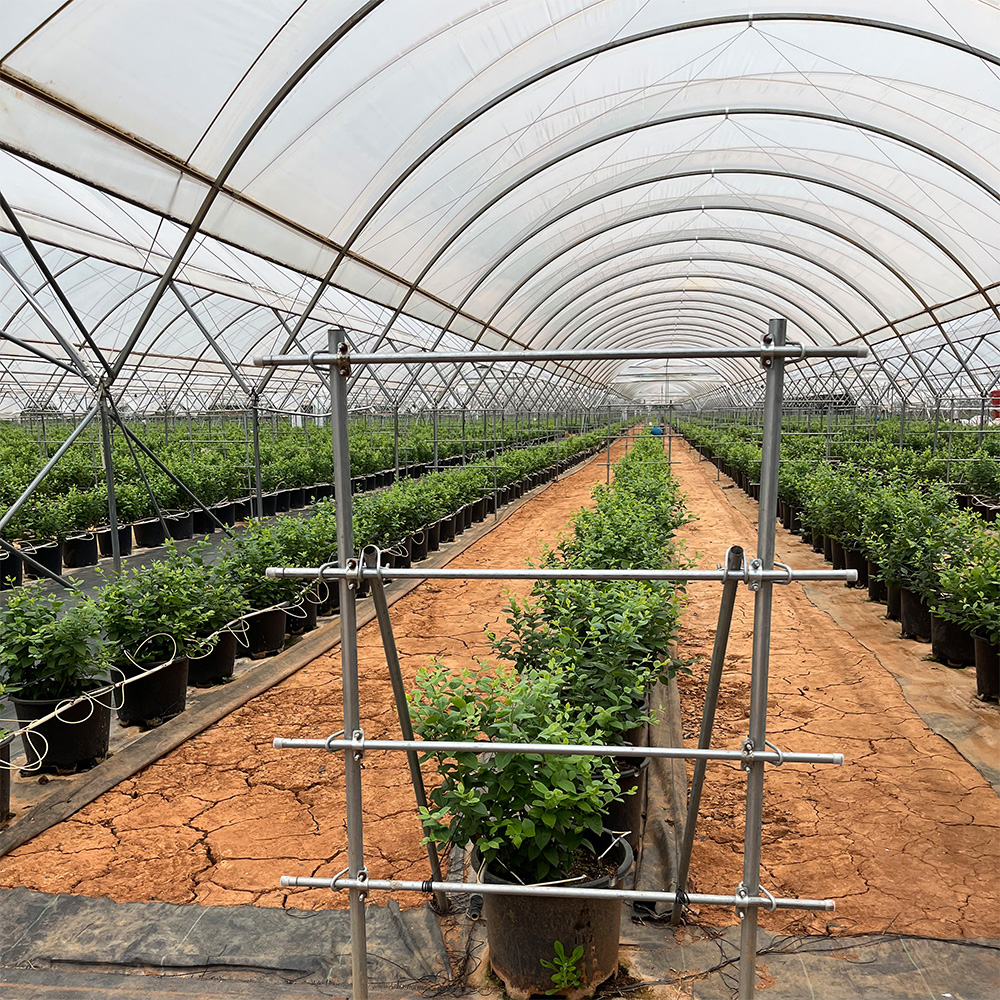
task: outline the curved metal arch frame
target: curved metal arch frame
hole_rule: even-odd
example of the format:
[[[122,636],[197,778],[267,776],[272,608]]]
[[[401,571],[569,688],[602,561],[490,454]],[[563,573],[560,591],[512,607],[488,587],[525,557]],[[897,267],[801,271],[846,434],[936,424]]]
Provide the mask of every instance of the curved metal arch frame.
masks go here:
[[[657,282],[708,277],[700,274],[686,275],[667,275],[651,278],[616,290],[601,301],[588,304],[587,309],[597,306],[598,311],[581,322],[575,329],[582,330],[585,325],[599,319],[606,313],[625,305],[631,305],[643,299],[658,299],[662,301],[673,301],[673,296],[679,294],[689,296],[691,301],[701,301],[703,296],[719,296],[736,298],[763,306],[768,304],[748,294],[720,289],[674,289],[664,288],[632,296],[624,301],[615,299],[619,294]],[[791,305],[796,310],[802,313],[818,328],[829,337],[832,345],[838,342],[825,323],[814,316],[812,312],[789,297],[762,286],[756,286],[769,295]],[[539,349],[553,350],[563,346],[563,341],[557,335]],[[803,323],[796,324],[808,337],[809,333]],[[736,280],[735,284],[752,285],[749,280]],[[560,335],[566,329],[565,325],[559,331]]]
[[[912,358],[912,353],[894,322],[877,303],[863,289],[830,265],[791,248],[764,240],[733,236],[699,236],[697,242],[702,243],[719,242],[762,247],[778,253],[797,258],[845,285],[870,306],[873,311],[883,319],[886,328],[890,330],[906,354]],[[659,237],[609,254],[579,269],[557,285],[557,289],[565,286],[587,272],[619,257],[654,247],[661,247],[673,244],[696,242],[691,236],[664,239]],[[869,335],[855,328],[861,341],[871,350],[873,358],[882,366],[881,361],[869,340]],[[677,259],[692,258],[698,255],[680,254]],[[525,320],[539,306],[540,302],[525,315]]]
[[[517,237],[518,249],[550,227],[583,208],[615,195],[663,182],[695,177],[738,176],[763,176],[795,180],[804,184],[813,184],[834,190],[866,203],[890,215],[918,233],[954,264],[965,276],[983,298],[989,308],[1000,317],[1000,308],[990,300],[983,285],[959,256],[932,234],[908,216],[871,196],[837,183],[797,172],[785,172],[775,169],[733,167],[689,170],[665,174],[618,186],[576,203],[572,207],[560,212],[531,229],[528,233]],[[477,212],[475,218],[460,228],[445,244],[449,248],[481,215]],[[499,204],[503,197],[517,189],[509,186],[502,195],[490,201],[487,211]],[[534,172],[523,183],[539,174]],[[507,259],[511,254],[506,254],[498,260]],[[423,272],[419,280],[427,275]]]
[[[769,287],[757,285],[749,279],[732,274],[709,272],[666,272],[651,278],[645,277],[629,284],[622,285],[607,294],[613,295],[656,281],[675,280],[679,278],[716,280],[748,285],[752,287],[765,287],[770,294],[790,302],[795,300]],[[774,269],[745,262],[746,267],[754,267],[781,278],[793,281],[796,285],[812,295],[838,316],[860,336],[861,331],[845,312],[824,296],[799,279],[791,279]],[[634,274],[640,270],[675,263],[688,263],[692,258],[677,256],[665,261],[651,262],[607,277],[588,287],[584,294],[591,295],[603,284],[620,279],[623,274]],[[601,300],[596,300],[587,303],[566,319],[558,329],[540,345],[540,349],[548,349],[554,338],[564,331],[568,325]],[[534,342],[550,322],[564,310],[578,304],[583,296],[574,300],[569,300],[545,321],[532,338]],[[727,258],[713,258],[709,256],[700,256],[705,260],[727,260]],[[733,259],[732,263],[743,263]]]

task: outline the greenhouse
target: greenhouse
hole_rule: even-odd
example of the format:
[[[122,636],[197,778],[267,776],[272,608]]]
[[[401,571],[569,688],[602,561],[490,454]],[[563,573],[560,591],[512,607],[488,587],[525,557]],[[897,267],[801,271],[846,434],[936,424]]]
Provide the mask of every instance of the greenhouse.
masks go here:
[[[1000,6],[993,0],[735,4],[678,0],[6,0],[0,9],[0,992],[5,998],[294,997],[838,998],[997,997],[1000,986]]]

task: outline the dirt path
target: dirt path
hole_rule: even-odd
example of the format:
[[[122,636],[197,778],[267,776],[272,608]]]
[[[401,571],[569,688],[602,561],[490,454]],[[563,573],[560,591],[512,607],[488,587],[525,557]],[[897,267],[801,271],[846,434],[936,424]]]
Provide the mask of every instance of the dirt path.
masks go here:
[[[347,895],[320,890],[280,890],[280,875],[333,876],[347,865],[343,768],[340,757],[312,751],[274,751],[270,742],[276,736],[323,738],[340,727],[342,700],[337,653],[317,660],[77,813],[2,859],[0,886],[109,897],[115,900],[333,908],[347,907]],[[393,605],[391,613],[405,681],[434,656],[469,666],[488,653],[483,630],[503,624],[504,592],[527,593],[531,582],[429,581]],[[429,875],[404,755],[373,752],[366,761],[363,776],[367,868],[372,878],[425,878]],[[573,512],[589,502],[592,487],[606,476],[603,454],[515,511],[503,524],[462,553],[451,566],[522,566],[565,528]],[[361,724],[371,738],[400,737],[377,625],[359,631]],[[423,895],[403,894],[400,906],[422,905]],[[625,452],[621,442],[612,448],[613,459]]]
[[[946,741],[932,732],[904,699],[898,683],[866,647],[810,601],[799,585],[775,587],[768,721],[769,739],[785,750],[845,753],[843,767],[786,766],[766,770],[762,882],[775,895],[836,899],[836,914],[762,913],[761,925],[773,931],[820,933],[893,932],[947,938],[1000,937],[1000,801],[988,782]],[[699,519],[681,530],[702,567],[715,568],[729,543],[756,552],[756,507],[734,488],[719,488],[714,467],[675,441],[675,470]],[[740,770],[719,763],[709,767],[693,858],[694,888],[704,892],[732,892],[741,880],[745,780]],[[716,747],[737,748],[747,731],[753,595],[740,588],[718,714]],[[692,676],[680,681],[687,744],[696,742],[719,599],[719,585],[690,585],[690,600],[683,619],[682,650],[701,659]],[[778,527],[777,558],[795,567],[817,567],[823,564],[791,534]],[[705,907],[698,919],[708,925],[736,921],[730,911]],[[998,757],[997,712],[984,714],[985,735]],[[914,669],[934,667],[920,662],[928,648],[910,643]],[[882,628],[877,607],[869,607],[873,631]]]

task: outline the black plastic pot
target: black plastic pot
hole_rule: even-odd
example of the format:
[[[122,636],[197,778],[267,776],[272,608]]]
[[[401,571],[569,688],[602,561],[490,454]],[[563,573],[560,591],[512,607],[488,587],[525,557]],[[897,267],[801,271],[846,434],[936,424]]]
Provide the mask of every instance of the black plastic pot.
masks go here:
[[[166,534],[162,524],[158,518],[151,518],[133,523],[133,530],[136,546],[143,548],[151,548],[164,545]]]
[[[210,509],[220,522],[229,527],[234,526],[236,519],[236,504],[232,501],[226,501],[211,506]]]
[[[317,627],[317,603],[305,596],[297,603],[289,606],[286,610],[286,634],[291,635],[301,635],[313,630]]]
[[[357,476],[351,478],[351,490],[352,494],[358,494],[364,491],[366,478],[365,476]]]
[[[118,696],[121,706],[118,710],[119,721],[123,726],[140,725],[149,728],[157,726],[183,711],[186,704],[186,693],[189,661],[185,655],[170,661],[147,661],[137,664],[127,661],[114,664],[127,678],[140,677],[121,688]],[[162,668],[145,676],[138,675],[162,663],[167,663]]]
[[[974,643],[977,689],[977,697],[981,700],[1000,700],[1000,645],[995,645],[985,636],[974,634]]]
[[[264,496],[265,502],[269,496],[273,498],[274,509],[273,513],[288,512],[290,508],[290,503],[291,499],[289,490],[278,490]]]
[[[439,533],[441,542],[445,543],[454,541],[456,531],[455,520],[455,515],[450,515],[439,520]]]
[[[497,503],[497,493],[492,492],[485,498],[485,502],[487,514],[493,513],[496,511]]]
[[[834,570],[842,570],[846,568],[846,562],[845,549],[842,543],[835,539],[831,539],[832,566]]]
[[[194,508],[191,512],[193,535],[200,536],[212,534],[217,530],[217,526],[212,517],[207,513],[199,508]]]
[[[55,541],[44,540],[22,546],[22,550],[26,555],[30,555],[34,560],[54,573],[59,574],[62,570],[61,546]],[[36,577],[38,573],[25,561],[23,572],[25,576]]]
[[[247,645],[247,655],[256,658],[275,654],[283,648],[286,628],[286,614],[283,608],[277,607],[247,614],[242,620],[247,627],[243,638]]]
[[[891,583],[886,583],[886,600],[887,608],[886,617],[891,620],[899,621],[901,614],[901,588]]]
[[[975,664],[975,648],[972,634],[957,624],[932,612],[930,616],[932,652],[934,659],[952,667],[964,667]]]
[[[811,542],[814,553],[825,553],[825,537],[815,529],[811,529]]]
[[[886,603],[887,597],[887,588],[885,582],[879,578],[880,568],[877,563],[867,559],[868,592],[870,601],[880,603]]]
[[[261,496],[262,516],[267,517],[275,516],[277,512],[277,494],[273,493],[263,493]],[[257,506],[254,501],[251,505],[252,516],[256,516],[257,510]]]
[[[0,549],[0,591],[23,585],[23,564],[19,554]]]
[[[215,685],[233,676],[236,656],[237,640],[233,632],[226,629],[218,635],[215,645],[204,657],[190,658],[188,670],[188,686],[206,687]]]
[[[441,542],[441,529],[440,522],[436,521],[425,529],[427,534],[427,544],[428,552],[439,550]]]
[[[425,528],[415,532],[411,537],[411,560],[414,562],[425,560],[428,555],[428,530]]]
[[[288,489],[289,499],[289,509],[300,509],[306,506],[306,490],[300,487],[297,487]]]
[[[61,558],[65,568],[76,568],[96,565],[98,561],[98,547],[96,533],[88,532],[78,535],[69,537],[62,543]]]
[[[541,965],[543,959],[551,961],[556,941],[560,941],[567,955],[580,945],[585,951],[575,966],[581,977],[581,987],[565,994],[571,997],[590,997],[598,986],[617,972],[622,906],[618,900],[548,898],[495,895],[484,895],[483,915],[486,921],[491,968],[505,984],[508,996],[516,1000],[526,1000],[534,994],[545,994],[552,986],[551,973]],[[608,862],[616,865],[616,875],[573,885],[578,888],[597,889],[620,885],[633,863],[633,853],[626,841],[618,840],[605,857]],[[480,881],[489,884],[512,884],[485,868],[474,850],[471,859],[474,871],[481,872]],[[607,848],[610,838],[607,834],[600,840],[599,852]]]
[[[931,642],[931,615],[930,608],[920,595],[906,588],[901,588],[900,619],[902,636],[924,642]]]
[[[823,549],[824,557],[827,561],[832,563],[834,561],[833,544],[833,537],[824,534],[823,539]]]
[[[486,516],[486,502],[485,498],[480,498],[471,505],[471,514],[473,522],[480,522],[484,520]]]
[[[651,761],[651,757],[639,758],[615,758],[619,770],[618,781],[621,795],[609,805],[606,820],[606,828],[612,831],[626,834],[625,839],[634,853],[637,849],[641,833],[645,799],[646,774]]]
[[[112,692],[107,692],[97,696],[99,700],[88,698],[60,712],[56,718],[50,719],[23,733],[21,737],[30,773],[70,773],[86,769],[93,766],[108,755]],[[10,697],[21,726],[47,715],[68,699],[35,700]],[[41,767],[33,767],[41,760]]]
[[[119,552],[121,556],[131,555],[132,550],[132,529],[130,524],[120,524],[118,528],[118,536]],[[109,557],[113,556],[112,549],[111,531],[110,527],[96,529],[99,552],[102,557]]]
[[[463,519],[463,530],[467,530],[472,527],[473,519],[473,509],[471,504],[467,504],[462,508],[461,512]]]
[[[177,540],[182,540],[192,538],[193,534],[193,519],[190,511],[178,511],[165,514],[164,520],[166,521],[167,529],[172,539]]]
[[[12,814],[10,808],[11,774],[10,765],[10,748],[14,735],[10,734],[0,739],[0,829],[9,820]]]
[[[395,544],[392,548],[392,564],[394,568],[410,568],[412,560],[412,543],[411,536],[406,536]]]
[[[848,582],[847,587],[866,588],[868,584],[868,562],[866,556],[860,551],[846,546],[844,549],[846,568],[857,571],[858,575],[857,581],[852,584]]]
[[[233,501],[234,517],[234,524],[238,521],[245,521],[254,515],[254,505],[251,498],[246,498],[240,498]]]

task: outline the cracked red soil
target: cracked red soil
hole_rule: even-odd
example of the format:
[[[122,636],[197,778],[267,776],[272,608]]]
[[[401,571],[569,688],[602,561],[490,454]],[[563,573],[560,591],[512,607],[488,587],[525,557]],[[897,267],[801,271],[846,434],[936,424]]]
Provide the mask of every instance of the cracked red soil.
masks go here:
[[[794,586],[776,588],[768,724],[769,738],[784,749],[845,753],[842,768],[792,765],[767,769],[762,881],[775,895],[835,898],[837,914],[763,913],[762,925],[774,931],[856,933],[884,930],[949,938],[998,936],[999,801],[989,784],[944,740],[932,733],[903,698],[898,684],[869,651]],[[276,735],[323,737],[338,728],[342,712],[337,655],[321,658],[4,859],[0,884],[129,900],[333,908],[347,906],[346,895],[319,890],[280,890],[281,874],[333,876],[346,865],[343,770],[337,757],[309,751],[274,751],[269,742]],[[503,624],[504,590],[527,591],[527,582],[506,588],[494,581],[430,581],[391,607],[405,678],[435,655],[459,665],[487,655],[483,629]],[[363,773],[368,868],[372,877],[425,878],[427,870],[404,757],[371,753]],[[546,491],[454,561],[463,566],[520,565],[559,531],[605,473],[598,460]],[[692,890],[730,893],[741,879],[744,777],[737,768],[715,763],[709,768],[692,865]],[[756,549],[755,505],[715,484],[714,468],[675,444],[676,471],[699,518],[682,531],[701,566],[714,567],[730,543]],[[719,599],[719,585],[691,584],[683,623],[682,652],[701,660],[681,684],[686,742],[695,742]],[[717,723],[716,746],[736,747],[747,732],[752,595],[740,590]],[[377,628],[373,623],[359,633],[362,719],[367,734],[377,737],[399,736]],[[779,529],[778,557],[794,566],[822,565],[807,548]],[[732,921],[731,910],[704,908],[698,919],[706,924]],[[402,894],[401,906],[420,905],[423,895]],[[926,647],[912,646],[918,660]]]
[[[309,750],[273,750],[274,736],[324,738],[340,727],[343,714],[338,652],[314,662],[3,859],[0,886],[108,897],[118,901],[162,900],[183,903],[342,908],[348,905],[346,893],[280,889],[280,875],[334,876],[347,865],[343,767],[339,757]],[[460,666],[489,655],[484,630],[504,626],[505,592],[528,593],[530,582],[476,581],[427,581],[390,608],[405,683],[408,687],[418,667],[437,657]],[[372,878],[426,878],[429,874],[404,755],[371,752],[364,763],[363,782],[366,862]],[[544,491],[450,563],[452,567],[519,566],[539,554],[543,542],[553,543],[576,509],[589,502],[591,489],[606,476],[603,455]],[[359,630],[360,717],[367,736],[374,738],[400,737],[377,623]],[[402,907],[422,905],[426,897],[410,893],[398,897]],[[612,447],[613,459],[624,452],[623,442]],[[373,902],[385,902],[384,894],[372,893]]]
[[[786,750],[845,754],[841,767],[790,765],[766,770],[761,883],[775,895],[835,899],[836,914],[783,911],[761,914],[761,925],[776,932],[836,933],[893,932],[948,938],[1000,937],[1000,800],[988,782],[948,742],[933,733],[904,699],[897,681],[862,643],[865,637],[844,631],[796,585],[775,587],[767,726],[770,741]],[[731,543],[755,553],[757,506],[735,489],[719,488],[714,467],[682,444],[674,448],[675,470],[699,519],[680,531],[702,568],[715,568]],[[745,779],[738,768],[716,763],[708,769],[692,863],[691,891],[732,892],[741,880]],[[681,637],[682,652],[700,657],[691,677],[680,678],[685,743],[696,745],[720,596],[718,584],[691,584]],[[747,733],[753,595],[741,587],[737,601],[716,722],[715,747],[736,748]],[[822,568],[822,559],[779,526],[776,558],[794,567]],[[713,924],[736,922],[730,910],[705,907],[698,921]],[[929,651],[927,646],[901,642],[898,654],[918,661]],[[983,715],[997,757],[999,715]],[[884,631],[881,606],[868,604],[872,630]]]

